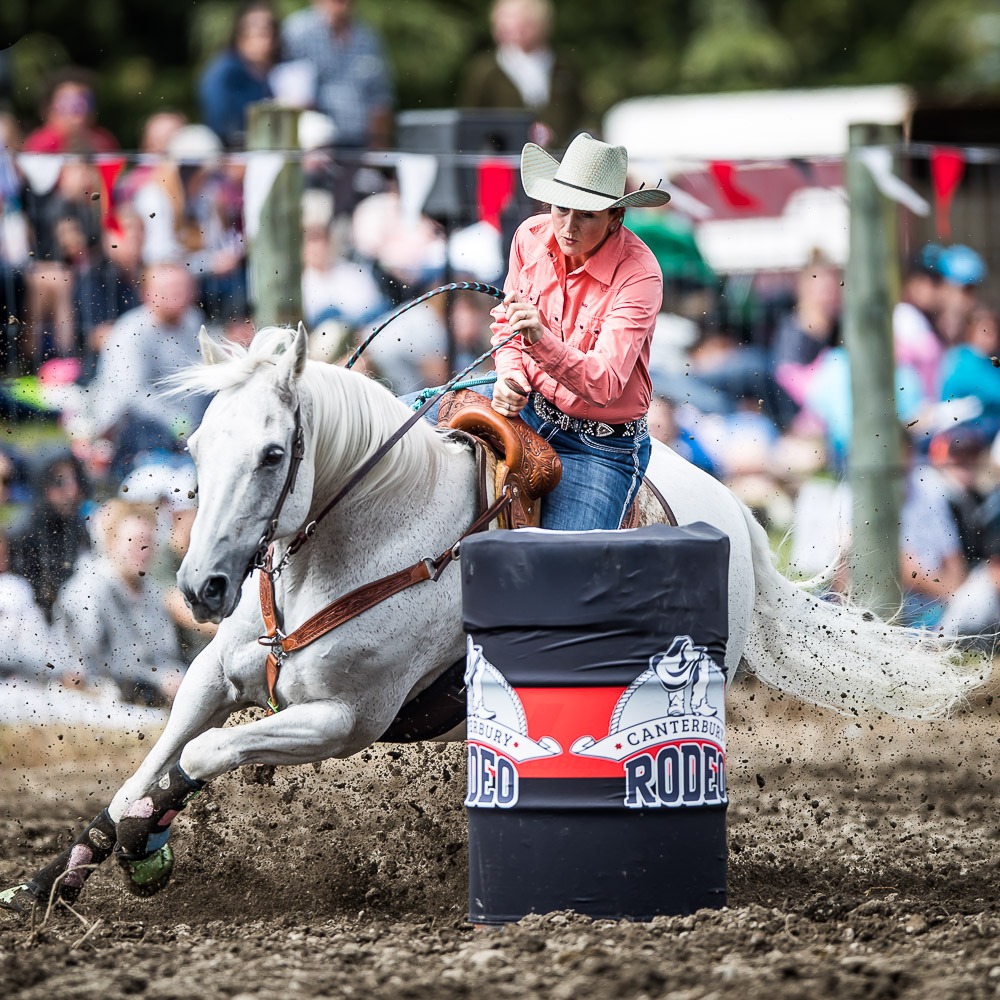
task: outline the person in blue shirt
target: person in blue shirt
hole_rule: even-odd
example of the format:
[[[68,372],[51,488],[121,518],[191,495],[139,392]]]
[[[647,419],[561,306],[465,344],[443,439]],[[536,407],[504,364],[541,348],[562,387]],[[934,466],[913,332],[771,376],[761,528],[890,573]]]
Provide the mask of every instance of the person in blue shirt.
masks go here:
[[[963,342],[948,350],[942,362],[941,400],[948,401],[971,397],[979,401],[983,412],[968,422],[991,440],[1000,430],[1000,366],[997,361],[1000,350],[1000,332],[995,311],[979,305],[972,312],[966,325]]]
[[[245,143],[247,105],[273,97],[267,76],[278,60],[280,48],[280,33],[277,18],[269,3],[258,0],[250,0],[240,7],[236,15],[229,46],[209,63],[199,80],[198,93],[203,122],[213,129],[229,148],[241,148]]]

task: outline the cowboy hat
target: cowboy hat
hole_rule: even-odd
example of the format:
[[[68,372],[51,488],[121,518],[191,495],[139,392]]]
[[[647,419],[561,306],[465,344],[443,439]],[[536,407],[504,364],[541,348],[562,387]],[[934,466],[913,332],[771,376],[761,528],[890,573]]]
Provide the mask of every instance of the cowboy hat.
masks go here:
[[[561,163],[535,143],[525,143],[521,156],[521,177],[525,192],[533,199],[562,207],[582,211],[597,211],[619,207],[650,207],[664,204],[671,198],[667,192],[657,188],[637,190],[625,196],[628,156],[625,147],[606,144],[584,132],[575,137],[566,150]]]

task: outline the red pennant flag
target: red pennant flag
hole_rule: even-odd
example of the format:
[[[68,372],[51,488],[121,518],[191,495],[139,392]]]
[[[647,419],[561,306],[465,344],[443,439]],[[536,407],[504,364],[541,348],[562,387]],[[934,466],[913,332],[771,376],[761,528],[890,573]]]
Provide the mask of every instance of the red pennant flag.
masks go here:
[[[101,203],[102,226],[115,236],[121,235],[123,231],[114,209],[114,200],[113,195],[114,183],[126,164],[126,159],[122,157],[100,162],[97,166],[102,182]]]
[[[755,197],[738,186],[734,181],[734,176],[736,168],[733,163],[725,161],[712,161],[709,165],[709,170],[716,181],[728,205],[738,209],[754,209],[760,207],[760,201]]]
[[[952,198],[964,174],[965,156],[959,149],[940,147],[934,147],[930,154],[930,164],[935,201],[935,219],[937,236],[949,240],[951,236],[950,214]]]
[[[477,173],[477,196],[478,218],[500,231],[501,227],[501,214],[510,202],[515,190],[515,166],[509,163],[493,161],[484,161],[479,165]]]

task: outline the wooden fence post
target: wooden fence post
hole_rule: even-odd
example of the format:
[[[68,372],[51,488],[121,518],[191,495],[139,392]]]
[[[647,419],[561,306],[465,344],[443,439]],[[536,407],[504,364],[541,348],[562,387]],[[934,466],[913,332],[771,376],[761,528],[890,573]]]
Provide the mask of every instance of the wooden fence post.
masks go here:
[[[249,241],[249,285],[256,326],[281,325],[295,326],[302,318],[301,283],[301,252],[302,246],[301,201],[303,185],[298,139],[298,111],[264,100],[248,107],[247,149],[251,152],[268,151],[288,154],[262,204],[258,224]]]

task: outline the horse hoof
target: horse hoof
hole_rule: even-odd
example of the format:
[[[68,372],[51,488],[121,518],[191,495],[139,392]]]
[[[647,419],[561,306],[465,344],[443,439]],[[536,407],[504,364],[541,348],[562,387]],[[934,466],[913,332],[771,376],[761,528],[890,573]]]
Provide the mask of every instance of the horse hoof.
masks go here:
[[[126,875],[126,886],[132,894],[142,898],[148,898],[160,892],[169,882],[173,868],[173,853],[168,843],[143,858],[133,860],[120,856],[118,860]]]
[[[29,916],[33,908],[38,902],[38,898],[29,883],[14,886],[0,893],[0,908],[24,917]]]

